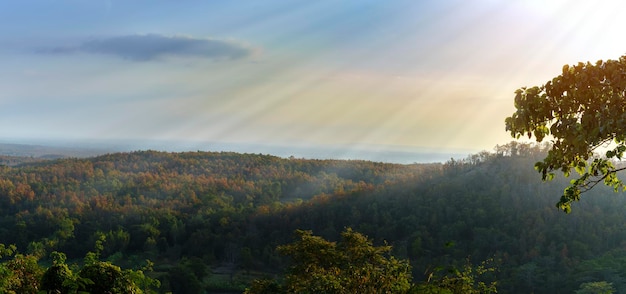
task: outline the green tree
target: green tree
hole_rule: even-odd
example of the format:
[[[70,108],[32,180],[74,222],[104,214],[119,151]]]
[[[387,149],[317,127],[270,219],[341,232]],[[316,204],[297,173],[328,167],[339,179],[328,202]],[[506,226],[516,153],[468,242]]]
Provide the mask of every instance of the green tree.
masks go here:
[[[26,294],[30,293],[35,294],[39,292],[40,285],[40,281],[44,271],[37,263],[38,259],[37,257],[30,255],[15,254],[15,256],[10,260],[6,262],[6,268],[10,271],[11,275],[8,281],[7,293],[22,293]]]
[[[145,294],[152,293],[158,293],[153,289],[160,288],[161,284],[159,280],[146,275],[145,272],[152,272],[154,264],[151,260],[146,260],[146,265],[136,270],[126,270],[125,273],[130,279],[133,283],[137,285]]]
[[[69,293],[75,293],[78,287],[71,287],[76,284],[75,282],[75,278],[74,274],[65,262],[66,260],[66,254],[54,251],[56,252],[51,252],[52,264],[44,273],[41,280],[41,289],[47,291],[47,293],[58,293],[62,294]]]
[[[613,160],[621,160],[626,150],[626,55],[617,60],[597,61],[594,65],[588,62],[570,66],[565,64],[561,74],[541,86],[525,87],[516,90],[514,104],[517,110],[505,120],[506,128],[515,139],[526,135],[530,138],[534,136],[538,143],[550,137],[552,146],[544,160],[535,164],[535,168],[541,173],[544,180],[552,179],[555,171],[560,171],[568,177],[572,169],[581,175],[567,187],[556,206],[566,212],[571,212],[571,202],[580,200],[580,195],[602,182],[616,190],[625,188],[624,183],[616,176],[617,172],[626,168],[616,166]],[[607,146],[610,142],[612,147],[601,155],[595,154],[599,147]]]
[[[252,250],[248,247],[244,247],[240,250],[239,259],[239,263],[242,268],[245,269],[246,273],[249,274],[251,268],[253,267],[254,259],[252,252]]]
[[[98,259],[105,247],[103,245],[106,241],[106,235],[100,232],[96,232],[95,252],[88,252],[83,260],[85,264],[79,272],[77,277],[74,277],[72,285],[76,287],[81,291],[85,291],[89,293],[101,293],[105,294],[120,293],[135,294],[140,293],[144,293],[144,289],[148,293],[153,293],[152,288],[156,288],[160,287],[160,282],[145,275],[143,271],[151,271],[153,263],[148,260],[146,266],[138,270],[122,270],[120,267],[108,262],[99,261]],[[57,261],[64,262],[65,258],[65,254],[57,254],[53,256],[53,264]],[[62,285],[67,286],[69,282],[63,282]]]
[[[411,273],[408,261],[399,260],[389,255],[392,246],[385,246],[375,247],[367,237],[348,228],[341,235],[341,239],[338,243],[328,241],[318,236],[313,236],[311,231],[296,230],[298,239],[294,243],[278,247],[279,251],[291,257],[293,263],[286,274],[283,285],[268,281],[257,281],[246,293],[267,293],[271,291],[284,291],[290,293],[407,293],[411,286]]]
[[[199,258],[187,258],[185,257],[180,260],[179,264],[171,268],[168,274],[168,278],[171,289],[174,293],[200,293],[205,287],[202,281],[206,278],[209,273],[209,270],[203,260]]]
[[[7,267],[6,263],[2,263],[0,266],[0,293],[8,292],[8,287],[10,287],[10,281],[14,275],[13,271]],[[0,258],[6,258],[10,257],[16,253],[16,245],[11,245],[7,246],[0,243]]]
[[[98,261],[84,266],[79,273],[80,277],[91,280],[94,283],[86,285],[81,290],[90,293],[100,293],[104,294],[113,293],[125,294],[140,293],[144,293],[134,282],[126,271],[122,271],[119,267],[107,262]]]
[[[497,293],[496,286],[498,282],[485,282],[480,279],[484,274],[496,271],[490,264],[493,260],[488,260],[474,267],[469,261],[460,269],[453,267],[448,268],[447,270],[441,267],[436,268],[434,272],[430,273],[428,281],[416,285],[413,289],[412,293],[448,294],[478,294]]]
[[[41,284],[41,289],[47,291],[47,293],[73,293],[74,287],[71,286],[75,284],[74,281],[74,275],[73,273],[66,264],[56,264],[48,268],[44,273],[42,277]]]

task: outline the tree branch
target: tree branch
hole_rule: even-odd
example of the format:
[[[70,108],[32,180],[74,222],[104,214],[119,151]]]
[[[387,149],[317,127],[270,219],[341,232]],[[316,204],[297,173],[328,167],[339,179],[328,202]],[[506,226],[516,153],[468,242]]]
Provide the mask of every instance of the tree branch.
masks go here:
[[[611,174],[614,174],[620,171],[626,170],[626,167],[622,167],[611,171],[605,174],[601,177],[596,180],[589,181],[589,182],[584,184],[582,187],[586,188],[580,192],[582,193],[586,192],[594,188],[598,183],[602,182],[605,178]],[[588,185],[592,184],[591,185],[591,186]]]

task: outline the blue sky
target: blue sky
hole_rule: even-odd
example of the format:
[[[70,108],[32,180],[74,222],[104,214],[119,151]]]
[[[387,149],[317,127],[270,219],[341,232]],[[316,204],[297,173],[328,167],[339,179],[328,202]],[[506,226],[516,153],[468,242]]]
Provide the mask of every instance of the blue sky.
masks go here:
[[[504,130],[504,118],[513,112],[512,94],[518,87],[540,85],[559,73],[563,64],[618,58],[626,52],[626,39],[620,37],[626,24],[620,13],[626,6],[618,1],[500,1],[494,0],[448,1],[135,1],[37,0],[39,1],[0,1],[0,139],[136,139],[204,141],[309,146],[352,145],[417,147],[438,150],[487,150],[511,140]]]

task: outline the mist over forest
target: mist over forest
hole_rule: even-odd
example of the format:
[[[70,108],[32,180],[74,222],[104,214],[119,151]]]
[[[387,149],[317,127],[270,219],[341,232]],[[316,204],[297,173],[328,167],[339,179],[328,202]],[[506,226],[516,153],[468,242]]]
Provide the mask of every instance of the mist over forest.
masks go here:
[[[626,291],[625,209],[626,198],[602,186],[587,193],[568,215],[554,206],[570,179],[560,177],[544,183],[532,166],[545,156],[545,147],[512,142],[487,151],[440,163],[398,164],[359,160],[332,160],[288,158],[259,154],[227,152],[179,152],[139,151],[112,153],[93,157],[34,160],[30,157],[3,156],[2,161],[11,163],[0,167],[0,244],[15,244],[18,252],[36,257],[42,268],[49,266],[54,251],[66,254],[68,264],[80,265],[89,253],[98,252],[98,259],[128,269],[139,270],[147,258],[155,264],[146,276],[159,281],[160,287],[146,287],[155,293],[199,293],[203,291],[243,291],[254,279],[278,277],[290,266],[289,258],[276,251],[276,247],[293,242],[295,230],[310,230],[316,236],[335,241],[347,227],[370,238],[375,246],[390,244],[393,257],[410,262],[413,283],[425,283],[435,268],[476,266],[487,263],[494,271],[474,279],[488,283],[496,282],[500,293],[571,293],[590,283],[610,284],[618,293]]]

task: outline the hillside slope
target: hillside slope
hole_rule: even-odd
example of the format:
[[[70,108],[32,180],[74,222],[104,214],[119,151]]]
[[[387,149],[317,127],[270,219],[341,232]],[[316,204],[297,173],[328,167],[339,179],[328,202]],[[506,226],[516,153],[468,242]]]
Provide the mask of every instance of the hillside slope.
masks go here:
[[[570,293],[585,282],[610,281],[616,289],[626,291],[625,273],[615,260],[626,260],[624,223],[625,197],[598,188],[575,205],[573,214],[566,215],[554,207],[568,179],[561,179],[543,184],[532,166],[544,153],[539,147],[521,149],[515,145],[508,145],[497,153],[480,153],[461,160],[438,164],[401,165],[359,161],[284,159],[268,155],[206,152],[170,153],[150,151],[119,153],[84,159],[62,159],[0,168],[0,243],[15,244],[20,248],[48,253],[54,250],[66,252],[70,258],[81,258],[103,234],[106,238],[103,257],[132,266],[136,261],[151,258],[165,274],[160,278],[174,283],[171,271],[191,264],[275,273],[285,267],[285,259],[274,251],[275,246],[290,242],[294,229],[308,229],[326,238],[335,239],[346,226],[370,236],[376,243],[390,242],[397,257],[410,258],[416,280],[420,280],[435,266],[493,259],[497,261],[499,288],[506,293]],[[200,271],[197,278],[201,281],[209,275]]]

